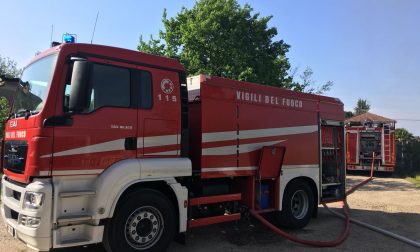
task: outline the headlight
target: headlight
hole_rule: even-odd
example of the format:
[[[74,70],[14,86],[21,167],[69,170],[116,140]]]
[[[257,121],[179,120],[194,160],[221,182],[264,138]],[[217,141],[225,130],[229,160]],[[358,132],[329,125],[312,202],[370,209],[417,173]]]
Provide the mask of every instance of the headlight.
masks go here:
[[[28,227],[35,228],[39,227],[41,219],[37,217],[26,216],[26,215],[21,214],[20,219],[20,224]]]
[[[38,192],[26,192],[25,194],[24,203],[24,207],[30,209],[38,209],[42,206],[44,195],[44,193]]]

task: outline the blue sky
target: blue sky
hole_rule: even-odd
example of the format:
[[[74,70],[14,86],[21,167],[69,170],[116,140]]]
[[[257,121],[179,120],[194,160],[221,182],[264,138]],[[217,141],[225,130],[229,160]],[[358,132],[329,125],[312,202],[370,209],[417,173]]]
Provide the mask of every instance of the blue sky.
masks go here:
[[[303,0],[287,1],[251,0],[247,1],[239,0],[240,4],[248,3],[263,16],[274,15],[269,25],[277,28],[279,34],[276,39],[282,39],[291,46],[288,56],[293,67],[298,67],[301,72],[308,66],[314,70],[314,78],[319,85],[329,80],[334,81],[334,85],[327,95],[340,98],[344,102],[346,110],[353,110],[358,98],[365,98],[371,103],[371,112],[399,120],[396,127],[405,127],[416,135],[420,134],[420,0],[329,0],[319,1]],[[159,0],[149,1],[107,1],[103,0],[41,1],[22,0],[18,1],[0,0],[2,28],[0,34],[0,56],[15,59],[21,68],[38,52],[49,48],[51,35],[51,26],[54,25],[53,40],[60,41],[63,33],[76,33],[80,42],[90,42],[97,11],[99,16],[93,43],[108,45],[131,49],[136,49],[140,35],[146,38],[162,29],[161,19],[163,8],[167,8],[169,17],[175,16],[182,6],[192,7],[195,2],[186,0],[168,1]]]

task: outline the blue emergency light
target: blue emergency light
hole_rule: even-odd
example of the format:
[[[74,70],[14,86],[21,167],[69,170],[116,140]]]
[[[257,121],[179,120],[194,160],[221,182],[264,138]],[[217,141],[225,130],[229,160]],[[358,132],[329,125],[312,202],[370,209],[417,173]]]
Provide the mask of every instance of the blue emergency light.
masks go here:
[[[67,33],[63,35],[63,42],[66,43],[75,43],[76,39],[76,35],[74,34],[69,34]]]

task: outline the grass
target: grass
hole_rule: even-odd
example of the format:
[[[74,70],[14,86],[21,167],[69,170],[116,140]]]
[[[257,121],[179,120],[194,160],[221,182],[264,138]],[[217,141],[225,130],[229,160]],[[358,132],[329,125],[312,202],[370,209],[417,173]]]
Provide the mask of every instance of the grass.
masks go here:
[[[420,187],[420,174],[416,174],[418,175],[410,176],[405,178],[406,180],[412,183],[417,187]]]

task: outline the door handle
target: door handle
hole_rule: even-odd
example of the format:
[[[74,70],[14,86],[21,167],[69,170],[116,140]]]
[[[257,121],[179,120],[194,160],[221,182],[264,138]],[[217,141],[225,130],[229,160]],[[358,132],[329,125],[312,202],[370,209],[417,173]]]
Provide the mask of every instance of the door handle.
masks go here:
[[[128,150],[136,150],[137,148],[137,137],[128,137],[126,138],[125,139],[125,149]]]

